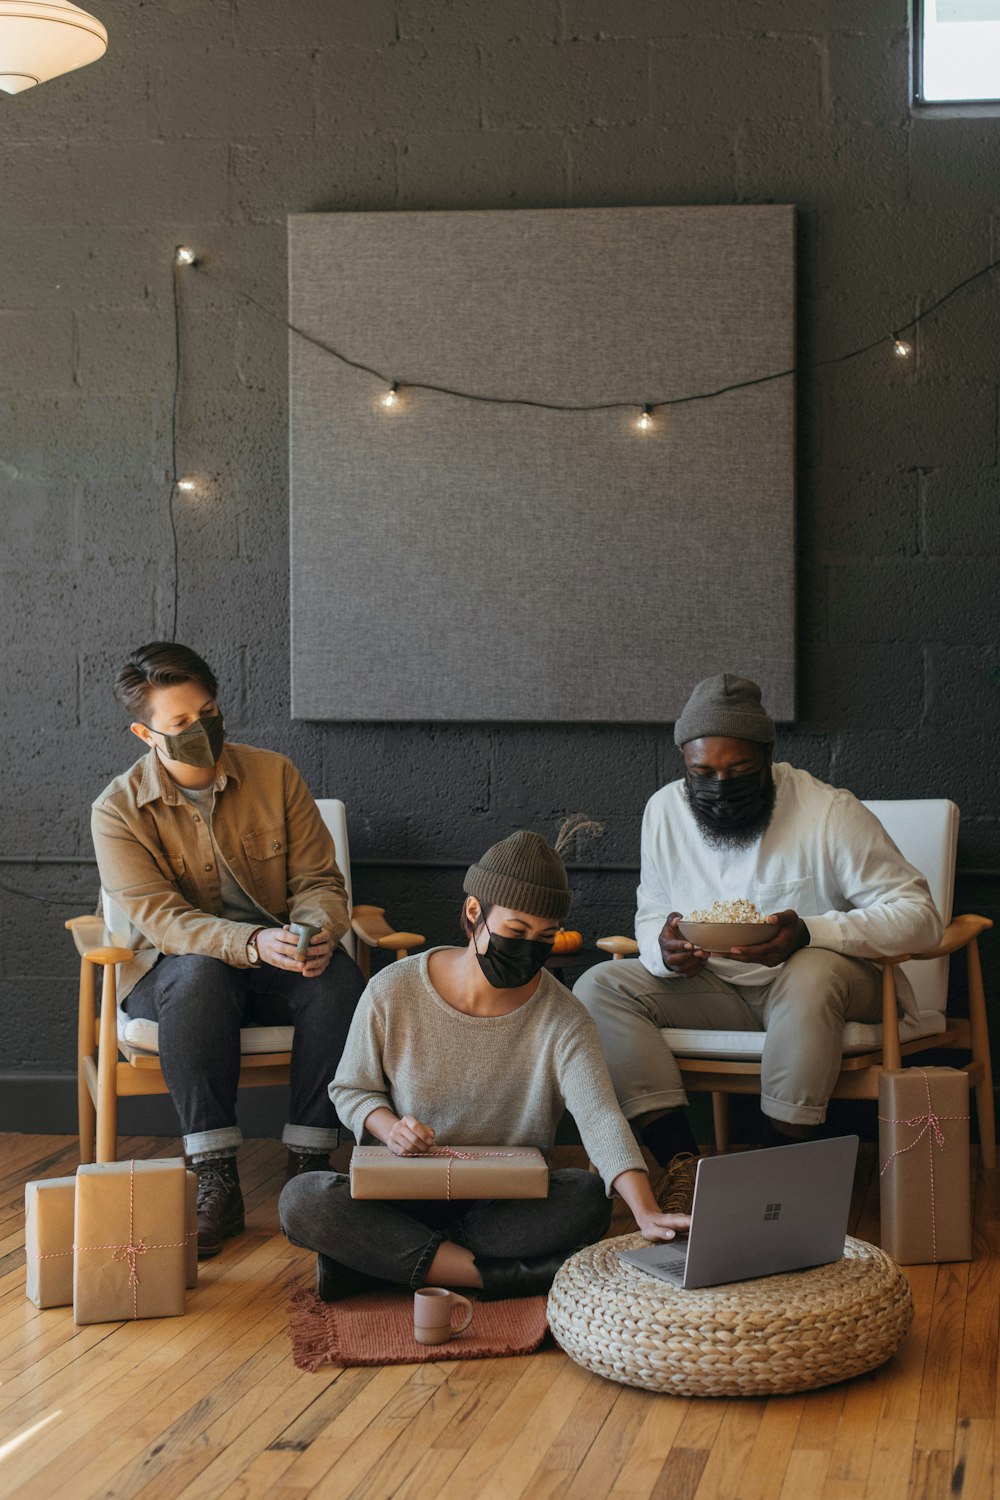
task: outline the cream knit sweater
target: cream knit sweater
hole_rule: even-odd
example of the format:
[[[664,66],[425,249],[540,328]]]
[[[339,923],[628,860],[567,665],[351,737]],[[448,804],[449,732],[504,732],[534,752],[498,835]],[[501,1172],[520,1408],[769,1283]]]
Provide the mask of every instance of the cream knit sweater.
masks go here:
[[[647,1170],[634,1137],[619,1108],[594,1023],[581,1003],[545,969],[533,997],[516,1011],[497,1017],[474,1017],[454,1009],[434,989],[428,975],[428,952],[389,965],[370,982],[355,1013],[339,1068],[328,1091],[341,1121],[360,1143],[366,1118],[376,1109],[386,1106],[399,1116],[412,1115],[435,1130],[438,1145],[534,1145],[548,1157],[564,1106],[572,1113],[584,1145],[610,1193],[612,1181],[625,1170]]]

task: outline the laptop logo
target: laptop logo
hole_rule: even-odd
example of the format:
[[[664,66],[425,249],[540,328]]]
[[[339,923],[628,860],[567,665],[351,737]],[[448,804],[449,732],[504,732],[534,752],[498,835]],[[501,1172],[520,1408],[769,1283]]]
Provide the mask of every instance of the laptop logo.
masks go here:
[[[767,1203],[765,1207],[764,1218],[765,1222],[777,1221],[780,1217],[782,1203],[778,1202],[776,1203]]]

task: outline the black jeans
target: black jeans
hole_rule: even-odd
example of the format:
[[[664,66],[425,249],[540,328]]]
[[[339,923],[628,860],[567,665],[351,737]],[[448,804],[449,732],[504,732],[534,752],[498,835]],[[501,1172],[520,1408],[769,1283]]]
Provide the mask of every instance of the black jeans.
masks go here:
[[[545,1200],[405,1201],[356,1200],[351,1197],[348,1175],[318,1172],[302,1174],[286,1184],[279,1198],[279,1217],[283,1231],[293,1244],[316,1250],[353,1269],[415,1289],[423,1286],[438,1246],[447,1238],[468,1248],[474,1255],[508,1259],[540,1257],[564,1250],[567,1255],[602,1238],[611,1221],[612,1207],[599,1176],[586,1170],[562,1169],[550,1172],[549,1194]]]
[[[328,1093],[364,983],[358,966],[338,947],[323,975],[311,978],[269,966],[240,970],[213,958],[196,955],[163,955],[128,995],[123,1005],[129,1015],[156,1021],[159,1027],[159,1056],[167,1086],[179,1115],[187,1154],[235,1149],[243,1138],[235,1120],[242,1025],[293,1025],[289,1121],[282,1138],[291,1148],[328,1150],[337,1144],[337,1118]]]

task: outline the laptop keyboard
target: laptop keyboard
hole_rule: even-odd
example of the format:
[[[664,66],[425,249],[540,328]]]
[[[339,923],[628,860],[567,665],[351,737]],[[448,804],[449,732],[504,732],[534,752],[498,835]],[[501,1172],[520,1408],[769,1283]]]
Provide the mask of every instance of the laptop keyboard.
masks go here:
[[[658,1279],[666,1280],[678,1286],[682,1286],[685,1272],[685,1263],[681,1262],[658,1266],[656,1273]]]

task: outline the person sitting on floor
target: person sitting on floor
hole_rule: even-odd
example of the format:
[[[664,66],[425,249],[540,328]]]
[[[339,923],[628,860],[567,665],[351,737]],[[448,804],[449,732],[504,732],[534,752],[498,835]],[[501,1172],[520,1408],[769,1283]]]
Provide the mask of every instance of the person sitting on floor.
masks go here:
[[[573,989],[597,1024],[622,1109],[660,1164],[675,1163],[692,1189],[697,1148],[685,1113],[686,1097],[676,1062],[659,1031],[667,1027],[766,1032],[761,1062],[762,1138],[767,1146],[808,1138],[822,1121],[841,1066],[844,1023],[881,1021],[881,977],[877,957],[934,948],[943,928],[925,879],[904,859],[873,814],[847,790],[833,788],[787,763],[771,764],[775,726],[762,707],[760,687],[741,677],[724,673],[698,683],[675,726],[675,742],[682,749],[685,775],[652,795],[643,818],[636,924],[639,959],[602,963],[582,975]],[[712,955],[685,941],[676,923],[694,910],[740,899],[756,903],[774,930],[771,937],[757,946]],[[896,974],[901,1007],[913,1007],[913,995],[904,974]]]
[[[119,996],[127,1015],[157,1021],[160,1064],[198,1177],[198,1246],[201,1257],[217,1254],[224,1238],[241,1233],[245,1222],[235,1156],[242,1137],[235,1120],[242,1024],[293,1025],[290,1122],[284,1129],[289,1175],[329,1168],[329,1151],[338,1141],[336,1116],[326,1087],[337,1065],[363,984],[359,969],[338,943],[350,927],[344,880],[337,866],[331,837],[300,774],[286,757],[271,751],[226,742],[215,674],[196,652],[175,643],[155,642],[135,650],[116,676],[115,694],[132,719],[131,731],[149,747],[148,753],[108,785],[92,806],[92,831],[103,891],[135,929],[135,958],[121,968]],[[317,927],[304,961],[298,959],[289,921]]]
[[[536,1146],[548,1157],[564,1106],[570,1110],[597,1171],[553,1170],[547,1200],[395,1202],[352,1199],[347,1175],[320,1173],[288,1182],[278,1203],[281,1225],[291,1242],[318,1251],[318,1294],[328,1302],[387,1282],[415,1289],[427,1284],[476,1289],[487,1299],[545,1293],[566,1256],[603,1236],[610,1224],[612,1186],[623,1196],[647,1240],[666,1240],[689,1224],[685,1217],[661,1213],[633,1135],[618,1107],[596,1030],[581,1004],[543,967],[572,899],[563,862],[539,834],[521,830],[494,846],[466,872],[463,917],[467,946],[437,948],[389,966],[371,980],[359,1005],[330,1093],[340,1118],[360,1143],[367,1132],[400,1156],[420,1155],[440,1145]]]

